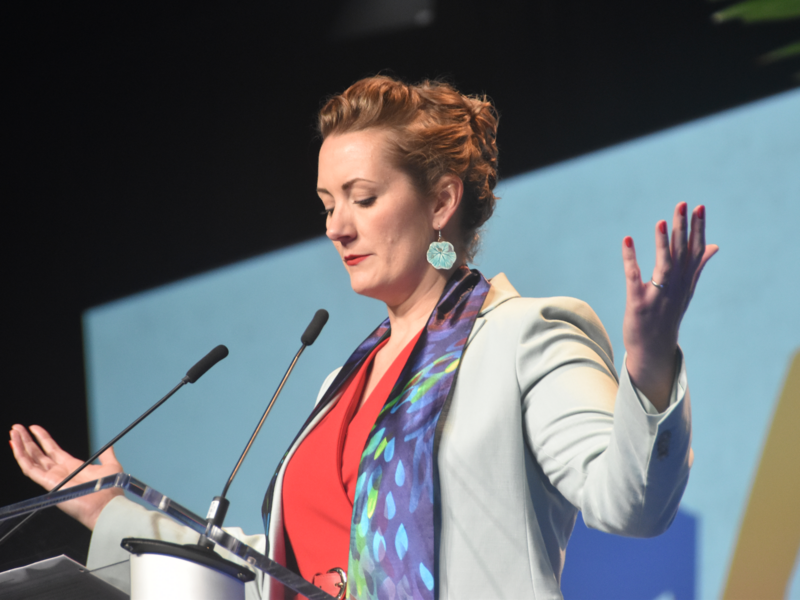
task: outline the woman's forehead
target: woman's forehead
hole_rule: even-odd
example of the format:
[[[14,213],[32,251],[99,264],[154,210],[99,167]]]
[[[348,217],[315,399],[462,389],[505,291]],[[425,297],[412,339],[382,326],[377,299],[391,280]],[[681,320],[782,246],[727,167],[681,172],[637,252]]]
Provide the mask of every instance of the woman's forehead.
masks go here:
[[[320,152],[320,162],[329,158],[361,160],[372,158],[383,159],[388,145],[388,133],[384,131],[375,129],[350,132],[328,136],[323,143]]]
[[[318,184],[323,187],[333,185],[338,188],[360,184],[376,183],[390,177],[395,170],[388,159],[386,134],[378,130],[367,130],[330,136],[323,142],[319,156]]]

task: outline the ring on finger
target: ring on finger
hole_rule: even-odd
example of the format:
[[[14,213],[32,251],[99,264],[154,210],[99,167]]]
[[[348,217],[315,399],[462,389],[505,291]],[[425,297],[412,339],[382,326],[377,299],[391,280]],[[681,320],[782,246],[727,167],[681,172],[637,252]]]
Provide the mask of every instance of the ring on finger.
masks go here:
[[[655,282],[652,278],[651,279],[650,283],[656,287],[660,289],[664,289],[665,288],[667,284],[665,283],[660,284]]]

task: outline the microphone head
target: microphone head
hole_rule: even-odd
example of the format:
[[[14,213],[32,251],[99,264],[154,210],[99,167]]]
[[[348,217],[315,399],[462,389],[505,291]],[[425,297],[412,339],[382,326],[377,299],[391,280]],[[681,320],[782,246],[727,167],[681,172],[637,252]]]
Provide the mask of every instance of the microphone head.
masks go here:
[[[304,346],[309,346],[313,344],[316,339],[329,318],[329,314],[325,309],[320,309],[315,314],[312,320],[301,337],[301,341]]]
[[[228,356],[229,352],[227,347],[223,345],[218,345],[192,367],[189,370],[183,380],[188,383],[194,383],[213,366],[222,359]]]

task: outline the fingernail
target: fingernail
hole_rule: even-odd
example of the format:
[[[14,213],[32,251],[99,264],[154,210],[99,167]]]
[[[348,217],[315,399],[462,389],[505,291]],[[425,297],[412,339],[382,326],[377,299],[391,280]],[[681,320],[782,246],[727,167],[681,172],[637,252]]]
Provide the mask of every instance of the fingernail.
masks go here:
[[[633,241],[631,237],[629,236],[627,236],[624,240],[626,247],[631,248],[633,245]]]
[[[661,221],[658,225],[659,230],[662,234],[666,234],[667,232],[667,225],[665,221]]]
[[[679,211],[681,216],[686,216],[687,208],[687,204],[684,202],[679,204]]]
[[[704,205],[700,205],[697,210],[697,216],[700,220],[705,218],[705,209]]]

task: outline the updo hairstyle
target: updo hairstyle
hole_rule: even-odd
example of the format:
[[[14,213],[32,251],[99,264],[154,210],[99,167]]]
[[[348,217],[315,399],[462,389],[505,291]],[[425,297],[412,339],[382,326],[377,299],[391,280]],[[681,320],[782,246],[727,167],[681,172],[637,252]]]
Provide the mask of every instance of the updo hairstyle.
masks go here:
[[[479,242],[479,229],[492,215],[497,198],[493,193],[497,180],[498,151],[496,143],[498,116],[491,102],[485,97],[465,97],[448,83],[426,80],[413,86],[386,76],[375,76],[359,80],[342,93],[327,100],[318,115],[318,129],[324,141],[327,136],[375,128],[391,131],[391,152],[398,166],[411,177],[422,194],[428,196],[433,193],[433,187],[443,175],[452,174],[463,180],[464,190],[461,205],[461,222],[466,259],[473,260]]]

